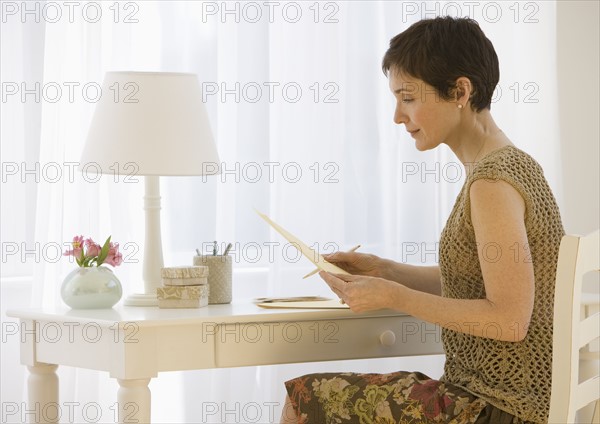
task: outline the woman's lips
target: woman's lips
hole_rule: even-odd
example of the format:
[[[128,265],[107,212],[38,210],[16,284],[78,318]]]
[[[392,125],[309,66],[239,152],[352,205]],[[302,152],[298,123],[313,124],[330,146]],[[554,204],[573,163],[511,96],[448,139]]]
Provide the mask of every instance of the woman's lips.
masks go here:
[[[415,137],[413,136],[420,130],[416,130],[412,131],[410,131],[408,132],[412,135],[411,136]]]

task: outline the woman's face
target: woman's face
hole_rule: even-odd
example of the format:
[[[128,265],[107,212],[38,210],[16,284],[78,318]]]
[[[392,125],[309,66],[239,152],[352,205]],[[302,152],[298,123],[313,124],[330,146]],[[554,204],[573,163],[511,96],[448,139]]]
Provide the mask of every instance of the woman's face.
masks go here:
[[[396,99],[396,108],[393,121],[398,124],[404,124],[407,130],[415,140],[416,148],[421,151],[433,149],[442,143],[451,143],[454,138],[460,123],[460,110],[457,106],[457,101],[445,101],[438,95],[433,87],[419,79],[412,78],[391,69],[389,73],[389,86]]]

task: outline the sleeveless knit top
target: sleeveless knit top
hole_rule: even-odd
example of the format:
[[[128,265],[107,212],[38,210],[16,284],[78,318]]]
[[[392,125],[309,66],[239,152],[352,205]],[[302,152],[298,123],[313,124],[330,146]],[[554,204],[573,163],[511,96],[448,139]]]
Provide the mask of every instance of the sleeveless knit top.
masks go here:
[[[540,166],[531,156],[519,149],[509,145],[492,152],[479,161],[468,175],[440,238],[439,263],[443,297],[465,299],[480,299],[486,296],[478,255],[478,248],[471,220],[469,192],[471,184],[478,179],[501,180],[511,184],[522,196],[526,205],[525,222],[528,240],[528,246],[508,251],[489,253],[490,257],[499,254],[514,255],[515,260],[533,262],[535,281],[535,299],[530,325],[526,336],[521,342],[509,342],[474,336],[448,329],[442,329],[442,337],[446,358],[442,380],[461,387],[497,407],[523,420],[538,423],[547,423],[551,389],[552,348],[554,288],[559,247],[564,231],[558,207]]]

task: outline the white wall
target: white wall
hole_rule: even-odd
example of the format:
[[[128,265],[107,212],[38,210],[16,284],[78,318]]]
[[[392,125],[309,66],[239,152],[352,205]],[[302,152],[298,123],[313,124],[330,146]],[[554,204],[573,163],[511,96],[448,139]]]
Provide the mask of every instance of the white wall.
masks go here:
[[[558,88],[562,169],[562,195],[560,205],[564,226],[567,233],[584,235],[600,227],[600,134],[599,130],[600,116],[599,100],[600,96],[599,80],[600,34],[600,3],[596,1],[559,1],[557,5],[557,66],[559,82]],[[599,292],[598,278],[584,280],[585,290]],[[591,406],[580,412],[577,422],[590,422],[592,410]],[[590,370],[598,367],[587,363]],[[579,375],[585,379],[591,375]]]
[[[572,234],[586,234],[600,227],[600,163],[600,139],[599,124],[600,118],[599,99],[600,95],[599,82],[600,78],[599,71],[600,40],[599,29],[600,3],[596,1],[557,1],[557,51],[559,84],[558,88],[561,148],[563,179],[561,209],[565,231]]]

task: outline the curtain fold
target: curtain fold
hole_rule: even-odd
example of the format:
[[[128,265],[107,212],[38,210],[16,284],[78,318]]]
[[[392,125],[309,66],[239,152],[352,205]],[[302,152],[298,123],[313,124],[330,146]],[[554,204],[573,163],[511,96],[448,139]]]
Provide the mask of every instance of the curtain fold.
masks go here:
[[[196,73],[204,90],[209,117],[226,174],[218,176],[161,178],[163,251],[166,265],[190,265],[196,248],[204,249],[215,239],[222,246],[234,242],[234,298],[239,299],[276,295],[333,295],[318,276],[304,282],[299,278],[312,268],[258,218],[253,208],[268,213],[273,219],[323,253],[362,244],[361,250],[413,264],[437,263],[437,240],[464,179],[462,166],[446,147],[420,154],[409,135],[392,121],[394,101],[381,70],[381,60],[390,39],[429,12],[407,8],[407,3],[420,8],[433,2],[282,2],[272,13],[258,2],[120,2],[120,21],[114,23],[111,3],[101,3],[104,18],[96,25],[80,19],[45,24],[42,48],[6,51],[15,80],[41,74],[42,84],[78,82],[74,101],[42,102],[40,138],[26,137],[17,125],[2,130],[2,154],[20,161],[24,150],[39,151],[39,163],[56,163],[63,169],[79,160],[95,104],[80,91],[84,84],[100,86],[106,70],[169,71]],[[492,15],[474,15],[497,49],[501,67],[500,93],[491,110],[497,122],[514,143],[540,161],[555,192],[560,199],[557,117],[554,2],[537,2],[535,15],[521,7],[518,21],[508,3],[488,2],[498,4],[504,14],[496,23]],[[322,370],[387,372],[412,366],[439,378],[443,358],[433,357],[254,367],[162,374],[150,384],[155,422],[221,422],[223,410],[236,411],[238,422],[253,422],[250,409],[244,417],[244,405],[255,402],[264,418],[274,414],[277,422],[284,397],[282,381],[300,374]],[[127,294],[140,290],[143,241],[142,176],[136,185],[106,175],[98,178],[75,171],[72,180],[41,181],[36,187],[34,240],[42,244],[67,242],[80,233],[102,241],[110,235],[121,244],[126,260],[116,271]],[[103,374],[61,367],[61,401],[98,402],[105,413],[101,422],[110,421],[118,384]],[[65,258],[59,261],[40,261],[33,265],[32,307],[60,304],[60,281],[74,265]],[[472,2],[436,2],[438,9],[453,12],[456,3],[464,13]],[[35,109],[11,109],[16,116],[35,120]],[[27,214],[19,210],[7,214],[17,216],[17,224],[26,222]],[[19,27],[18,32],[39,31],[39,27]],[[185,207],[173,207],[180,198],[187,198]],[[526,16],[537,18],[537,23],[523,22]],[[5,144],[11,137],[18,141],[13,147]],[[125,15],[138,21],[126,24]],[[221,6],[234,11],[223,15]]]

